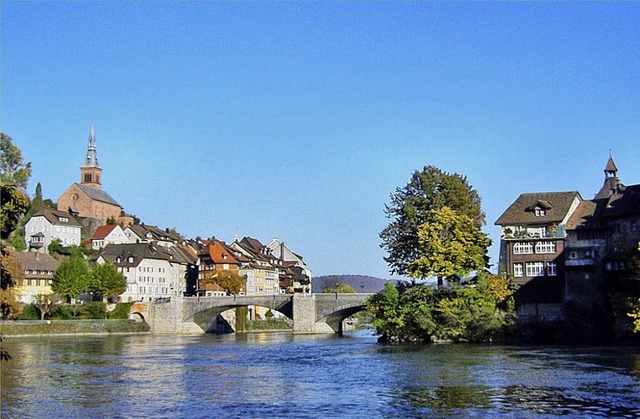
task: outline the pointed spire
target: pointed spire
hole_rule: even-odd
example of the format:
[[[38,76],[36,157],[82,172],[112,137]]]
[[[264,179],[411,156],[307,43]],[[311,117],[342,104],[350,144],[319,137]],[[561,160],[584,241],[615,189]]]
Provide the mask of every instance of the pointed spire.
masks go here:
[[[85,161],[85,167],[99,167],[95,143],[96,141],[95,134],[94,125],[92,122],[88,142],[88,146],[87,155]]]
[[[617,173],[618,169],[611,155],[611,149],[609,149],[609,158],[607,162],[606,166],[604,170],[606,177],[615,177]]]

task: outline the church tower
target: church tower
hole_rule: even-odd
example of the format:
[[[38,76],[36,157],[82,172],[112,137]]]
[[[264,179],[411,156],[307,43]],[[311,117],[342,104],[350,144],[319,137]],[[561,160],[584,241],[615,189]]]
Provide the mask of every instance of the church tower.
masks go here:
[[[80,169],[81,171],[81,184],[97,189],[101,189],[101,175],[102,169],[99,167],[95,142],[96,141],[95,136],[94,127],[92,123],[88,141],[88,148],[85,163]]]
[[[604,183],[600,191],[596,194],[594,199],[608,199],[612,195],[618,192],[622,189],[625,189],[617,175],[618,169],[610,153],[609,158],[604,169],[605,177]]]

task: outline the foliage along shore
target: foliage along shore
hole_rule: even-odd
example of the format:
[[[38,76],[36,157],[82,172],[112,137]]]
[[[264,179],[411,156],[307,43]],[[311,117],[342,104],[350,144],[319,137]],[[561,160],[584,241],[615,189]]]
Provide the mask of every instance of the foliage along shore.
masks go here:
[[[117,334],[127,334],[150,333],[150,328],[148,324],[140,322],[132,322],[128,320],[53,320],[39,321],[5,321],[0,324],[0,333],[5,337],[37,335],[41,336],[56,335]]]

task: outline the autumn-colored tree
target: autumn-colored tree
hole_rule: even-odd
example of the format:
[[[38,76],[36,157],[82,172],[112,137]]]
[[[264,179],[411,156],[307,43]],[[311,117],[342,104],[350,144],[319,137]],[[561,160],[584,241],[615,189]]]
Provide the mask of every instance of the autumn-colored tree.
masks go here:
[[[487,250],[491,243],[489,236],[482,232],[476,221],[467,215],[458,213],[446,206],[429,210],[426,217],[427,221],[418,227],[418,241],[414,259],[408,263],[407,274],[412,277],[420,279],[437,276],[439,285],[443,284],[443,278],[460,277],[485,267]]]
[[[219,271],[215,276],[215,282],[228,292],[228,293],[233,294],[239,294],[241,291],[246,290],[246,280],[242,277],[236,273],[231,271]]]
[[[401,275],[409,274],[410,264],[421,257],[419,246],[419,227],[429,220],[430,212],[446,206],[460,215],[464,215],[472,219],[477,229],[481,228],[485,221],[485,216],[481,208],[481,200],[476,190],[472,188],[464,175],[446,173],[434,166],[425,166],[422,171],[414,172],[408,184],[402,188],[398,188],[391,196],[391,203],[385,206],[385,212],[390,221],[389,225],[379,234],[382,241],[381,247],[386,250],[388,254],[385,259],[389,265],[391,272]]]

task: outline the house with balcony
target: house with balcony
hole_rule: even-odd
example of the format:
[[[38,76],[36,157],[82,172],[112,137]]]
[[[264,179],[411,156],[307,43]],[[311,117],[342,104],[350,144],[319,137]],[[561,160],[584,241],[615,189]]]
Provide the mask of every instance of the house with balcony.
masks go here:
[[[616,281],[623,280],[629,268],[629,258],[635,253],[640,241],[640,185],[625,186],[618,177],[615,163],[610,156],[605,167],[605,179],[602,187],[591,200],[583,200],[567,224],[567,238],[565,251],[566,287],[566,300],[586,304],[603,304],[606,295],[616,289]]]
[[[24,237],[27,248],[31,251],[36,251],[42,253],[48,253],[48,247],[54,239],[59,239],[62,246],[80,246],[81,240],[82,224],[73,216],[68,213],[60,211],[48,209],[42,209],[32,216],[25,225],[24,229],[25,235]]]
[[[549,303],[558,304],[562,302],[565,282],[564,257],[567,223],[582,201],[580,194],[576,191],[566,192],[522,193],[494,223],[501,227],[500,273],[513,279],[513,282],[521,286],[518,291],[520,303]]]

